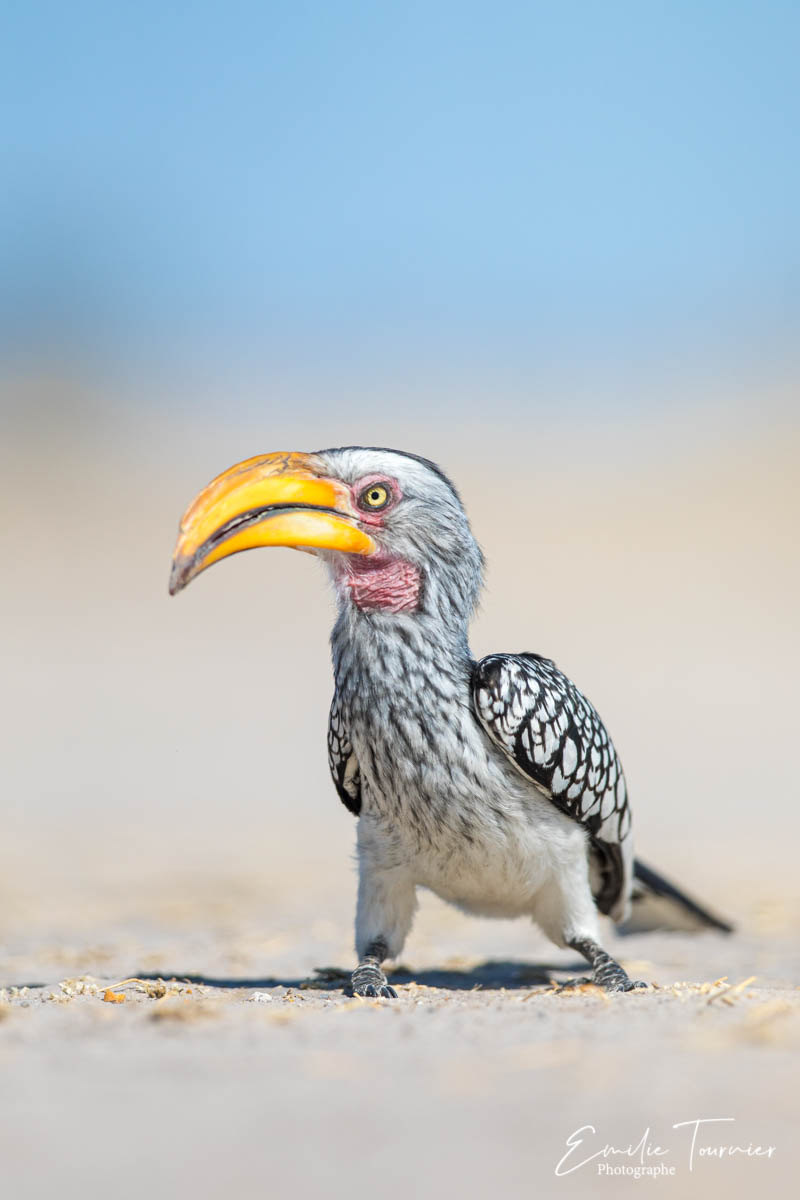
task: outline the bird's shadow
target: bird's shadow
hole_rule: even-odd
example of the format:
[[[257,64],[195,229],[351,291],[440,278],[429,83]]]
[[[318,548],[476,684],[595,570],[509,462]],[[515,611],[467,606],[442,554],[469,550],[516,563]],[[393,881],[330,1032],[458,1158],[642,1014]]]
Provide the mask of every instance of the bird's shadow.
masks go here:
[[[586,963],[558,964],[528,963],[510,960],[491,960],[468,969],[432,968],[414,971],[404,965],[386,971],[387,975],[393,983],[402,985],[411,983],[432,988],[458,991],[516,989],[547,986],[557,983],[552,973],[572,975],[585,971]],[[277,988],[350,993],[351,970],[337,967],[316,968],[312,977],[261,976],[257,977],[216,976],[212,974],[167,972],[155,974],[151,971],[136,973],[135,977],[144,981],[173,981],[228,990],[247,989],[267,990]]]

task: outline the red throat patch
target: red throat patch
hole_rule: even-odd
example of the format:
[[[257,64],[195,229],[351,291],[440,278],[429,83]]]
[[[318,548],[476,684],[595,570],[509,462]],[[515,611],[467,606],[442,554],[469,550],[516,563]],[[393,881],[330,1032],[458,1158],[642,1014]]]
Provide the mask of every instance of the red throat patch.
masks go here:
[[[365,558],[350,561],[345,579],[345,585],[354,604],[361,610],[381,610],[393,613],[412,612],[418,608],[421,588],[421,577],[419,569],[406,561],[389,559],[382,561]]]

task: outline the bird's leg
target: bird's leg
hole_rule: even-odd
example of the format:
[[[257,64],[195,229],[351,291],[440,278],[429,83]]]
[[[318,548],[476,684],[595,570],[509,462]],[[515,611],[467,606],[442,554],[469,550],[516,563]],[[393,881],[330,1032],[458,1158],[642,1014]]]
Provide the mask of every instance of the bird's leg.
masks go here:
[[[593,939],[579,937],[568,942],[568,945],[582,955],[590,964],[592,968],[591,982],[609,991],[628,991],[649,986],[641,981],[632,981],[622,967]]]
[[[353,991],[356,995],[391,998],[396,996],[395,990],[389,985],[380,965],[387,958],[398,958],[411,926],[416,905],[416,893],[413,875],[405,864],[396,865],[396,848],[379,823],[361,816],[358,829],[359,881],[355,938],[358,965],[352,976]]]
[[[388,956],[387,946],[384,940],[377,938],[368,944],[361,956],[358,965],[352,974],[351,980],[354,994],[367,997],[397,998],[397,992],[388,982],[379,964]]]
[[[589,877],[589,866],[586,849],[585,832],[576,825],[571,837],[561,844],[560,869],[539,892],[533,917],[543,930],[557,945],[570,947],[582,955],[592,967],[592,978],[571,981],[563,986],[567,987],[583,983],[592,983],[610,991],[626,991],[648,985],[631,981],[622,967],[599,945],[597,912]]]

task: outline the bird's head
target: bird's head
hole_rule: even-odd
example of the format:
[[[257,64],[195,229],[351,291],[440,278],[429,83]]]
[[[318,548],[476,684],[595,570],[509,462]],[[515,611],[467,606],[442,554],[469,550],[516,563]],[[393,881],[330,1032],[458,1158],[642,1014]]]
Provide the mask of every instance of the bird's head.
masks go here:
[[[310,551],[328,563],[342,607],[369,614],[425,613],[450,620],[469,617],[481,584],[482,557],[455,488],[435,464],[411,454],[386,449],[349,447],[308,453],[275,453],[248,459],[218,476],[195,499],[182,518],[170,579],[170,593],[174,595],[211,564],[238,552],[263,546],[281,546]]]

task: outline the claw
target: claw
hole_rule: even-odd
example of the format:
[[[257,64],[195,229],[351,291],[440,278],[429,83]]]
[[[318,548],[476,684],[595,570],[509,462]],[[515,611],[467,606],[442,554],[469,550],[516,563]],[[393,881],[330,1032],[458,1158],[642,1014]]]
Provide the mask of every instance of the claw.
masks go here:
[[[587,976],[572,978],[568,979],[557,985],[555,990],[557,994],[570,990],[591,984],[596,984],[595,980]]]
[[[555,988],[557,994],[587,985],[593,985],[607,992],[627,992],[633,990],[649,989],[649,984],[641,980],[633,981],[626,976],[622,978],[604,976],[598,977],[583,977],[568,979]]]
[[[649,985],[646,982],[638,980],[634,981],[627,978],[614,985],[605,985],[607,990],[611,991],[628,992],[634,990],[648,989]]]
[[[397,992],[389,983],[379,984],[367,983],[354,990],[356,995],[362,996],[366,998],[397,998]]]

